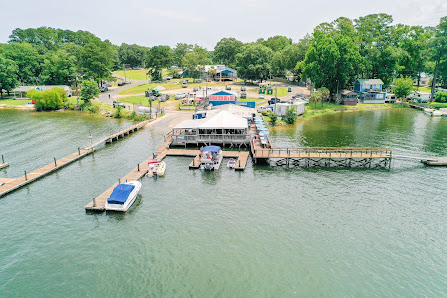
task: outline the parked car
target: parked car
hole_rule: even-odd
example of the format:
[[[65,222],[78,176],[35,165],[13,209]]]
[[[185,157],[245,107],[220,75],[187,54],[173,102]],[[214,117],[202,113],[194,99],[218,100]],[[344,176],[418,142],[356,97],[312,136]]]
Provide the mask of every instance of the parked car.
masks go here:
[[[100,92],[104,92],[108,91],[108,87],[104,85],[104,86],[99,87]]]
[[[247,97],[247,93],[245,92],[241,92],[241,97],[240,95],[241,99],[246,99]]]
[[[265,99],[265,95],[263,94],[259,94],[259,99]]]
[[[231,90],[231,86],[230,85],[226,85],[226,90]]]
[[[125,82],[121,81],[116,84],[119,86],[124,86],[125,84]]]
[[[246,87],[244,86],[242,86],[241,89],[241,91],[246,91]]]
[[[273,111],[273,107],[269,106],[262,106],[264,107],[259,107],[257,111],[258,112],[260,113],[265,111],[266,112]]]
[[[278,98],[273,98],[275,97],[271,98],[272,99],[268,100],[268,104],[270,105],[275,103],[279,103],[280,101],[280,99]]]
[[[198,87],[194,87],[193,90],[195,92],[199,91],[198,90]]]
[[[182,88],[187,88],[188,87],[188,83],[187,82],[183,82],[182,84]]]
[[[113,101],[113,107],[116,108],[119,106],[123,108],[125,108],[125,106],[123,102],[119,101]]]
[[[160,97],[160,101],[163,102],[167,101],[168,99],[169,101],[170,95],[166,94],[162,94]]]
[[[174,98],[176,100],[182,99],[186,97],[188,95],[185,93],[179,93],[175,95]]]

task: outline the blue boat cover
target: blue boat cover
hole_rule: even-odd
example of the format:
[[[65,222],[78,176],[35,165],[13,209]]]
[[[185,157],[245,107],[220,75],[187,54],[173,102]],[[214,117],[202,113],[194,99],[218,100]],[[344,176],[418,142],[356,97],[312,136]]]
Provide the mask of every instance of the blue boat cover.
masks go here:
[[[118,184],[110,196],[107,201],[110,204],[124,204],[128,198],[129,194],[132,192],[135,187],[134,185],[124,184]]]
[[[204,147],[201,151],[202,152],[219,152],[221,149],[221,147],[217,146],[208,146]]]

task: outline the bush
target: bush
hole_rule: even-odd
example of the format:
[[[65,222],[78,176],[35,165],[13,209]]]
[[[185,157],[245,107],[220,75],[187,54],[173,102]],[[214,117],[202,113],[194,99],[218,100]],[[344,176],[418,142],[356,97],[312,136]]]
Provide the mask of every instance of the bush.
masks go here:
[[[275,126],[277,121],[277,117],[278,119],[277,115],[272,112],[271,112],[269,116],[270,118],[270,124],[273,126]]]
[[[27,92],[27,97],[31,99],[31,100],[35,102],[35,107],[37,111],[41,111],[56,110],[61,108],[65,106],[66,97],[66,93],[63,89],[55,87],[49,90],[44,91],[40,91],[35,89],[32,89]]]
[[[435,95],[435,100],[436,102],[445,103],[447,102],[447,92],[437,92]]]
[[[121,109],[121,106],[117,106],[117,109],[116,107],[115,112],[113,116],[115,118],[122,118],[121,111],[122,107]]]
[[[82,82],[81,91],[81,99],[85,102],[90,102],[90,100],[94,98],[99,96],[100,92],[100,91],[96,82],[94,81],[84,81]]]
[[[291,107],[287,109],[286,115],[284,119],[284,121],[288,124],[294,124],[296,120],[297,116],[296,112],[294,108]]]
[[[91,104],[87,106],[86,109],[89,113],[96,114],[98,114],[100,110],[98,106],[94,105],[91,105]]]

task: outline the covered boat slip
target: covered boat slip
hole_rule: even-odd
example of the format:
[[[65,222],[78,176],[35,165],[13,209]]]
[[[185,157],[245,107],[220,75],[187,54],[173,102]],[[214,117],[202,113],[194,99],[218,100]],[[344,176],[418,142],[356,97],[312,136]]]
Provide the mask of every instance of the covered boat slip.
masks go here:
[[[110,204],[124,204],[135,187],[134,185],[124,184],[119,184],[113,191],[107,201]]]
[[[250,137],[248,133],[249,123],[248,125],[248,120],[226,111],[221,111],[210,118],[191,120],[184,121],[173,128],[172,135],[172,145],[179,146],[207,144],[220,144],[233,146],[236,145],[240,146],[244,144],[248,145],[250,141]]]

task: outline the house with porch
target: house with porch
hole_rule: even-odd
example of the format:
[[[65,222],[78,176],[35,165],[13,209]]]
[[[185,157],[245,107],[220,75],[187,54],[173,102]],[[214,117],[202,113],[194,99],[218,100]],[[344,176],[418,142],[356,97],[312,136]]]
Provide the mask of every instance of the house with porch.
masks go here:
[[[204,65],[201,70],[199,76],[202,80],[207,78],[211,80],[218,81],[233,81],[237,79],[237,71],[224,65]],[[187,77],[191,75],[187,72],[183,72],[183,77]],[[214,70],[212,75],[210,75],[210,70]]]
[[[354,91],[359,94],[359,98],[362,103],[385,103],[386,92],[382,91],[383,85],[383,81],[379,79],[357,79],[354,84]]]

